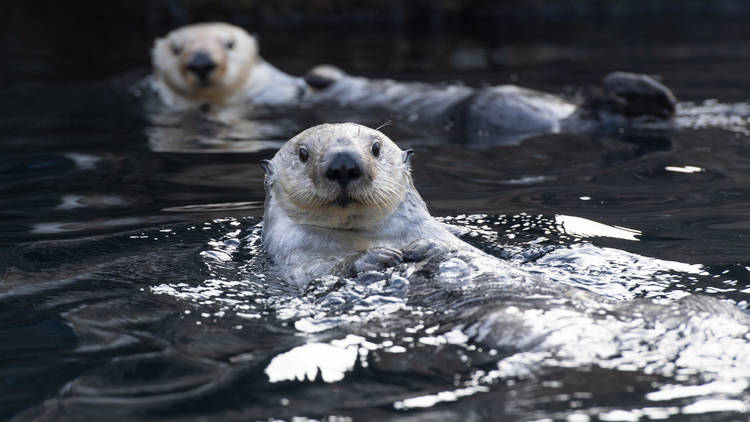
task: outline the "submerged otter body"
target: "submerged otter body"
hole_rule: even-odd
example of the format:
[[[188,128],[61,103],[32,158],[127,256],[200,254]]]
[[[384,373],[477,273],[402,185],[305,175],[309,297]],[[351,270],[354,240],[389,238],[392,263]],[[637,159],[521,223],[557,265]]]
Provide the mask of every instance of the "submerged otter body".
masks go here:
[[[526,138],[540,134],[596,132],[637,137],[664,136],[671,130],[676,101],[668,88],[648,76],[619,72],[613,73],[604,78],[602,86],[580,104],[574,104],[556,96],[512,85],[477,88],[460,85],[443,85],[370,79],[348,75],[332,66],[317,66],[303,78],[287,75],[260,58],[256,39],[240,28],[222,23],[192,24],[178,29],[157,40],[152,51],[154,70],[150,83],[168,112],[189,109],[202,111],[224,125],[240,128],[231,136],[250,139],[261,138],[252,131],[257,125],[242,124],[252,109],[270,106],[312,115],[314,121],[305,121],[305,125],[329,121],[349,121],[373,125],[391,121],[403,128],[427,138],[476,145],[515,144]],[[219,128],[217,135],[227,131]]]

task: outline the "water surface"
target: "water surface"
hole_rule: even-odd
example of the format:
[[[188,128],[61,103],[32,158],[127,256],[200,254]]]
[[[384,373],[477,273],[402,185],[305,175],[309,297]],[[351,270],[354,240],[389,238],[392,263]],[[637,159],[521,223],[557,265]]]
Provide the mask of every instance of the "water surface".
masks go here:
[[[292,420],[293,416],[322,420],[738,420],[749,412],[748,336],[744,326],[718,312],[688,312],[690,295],[701,294],[720,299],[742,310],[748,307],[750,279],[747,239],[750,234],[750,148],[746,42],[740,23],[680,22],[667,34],[660,23],[632,24],[588,28],[563,36],[550,30],[501,31],[504,36],[439,34],[341,35],[327,32],[260,34],[265,57],[285,70],[299,73],[320,62],[332,62],[355,73],[423,80],[460,80],[471,85],[512,82],[574,98],[610,70],[626,70],[660,74],[681,100],[677,131],[668,142],[635,142],[585,135],[542,135],[515,146],[474,149],[442,144],[394,126],[383,128],[395,141],[418,150],[413,160],[415,183],[433,213],[459,228],[465,240],[497,257],[504,275],[527,274],[600,294],[606,300],[626,302],[647,299],[685,307],[684,322],[659,313],[631,337],[606,337],[613,332],[627,332],[620,322],[552,312],[545,297],[507,303],[507,285],[409,284],[393,273],[362,280],[323,279],[303,292],[273,277],[258,242],[263,197],[261,159],[270,157],[303,115],[282,120],[259,118],[265,143],[228,137],[212,145],[178,142],[174,148],[154,148],[168,136],[153,129],[128,89],[143,75],[149,36],[124,40],[104,35],[118,58],[86,68],[87,54],[73,50],[65,61],[58,49],[39,49],[39,40],[8,41],[14,59],[4,63],[11,82],[0,88],[0,415],[15,420],[193,420],[201,416],[225,420]],[[548,332],[545,348],[488,347],[487,337],[514,312]],[[510,332],[502,345],[522,345]],[[620,348],[613,356],[601,351],[613,344]]]

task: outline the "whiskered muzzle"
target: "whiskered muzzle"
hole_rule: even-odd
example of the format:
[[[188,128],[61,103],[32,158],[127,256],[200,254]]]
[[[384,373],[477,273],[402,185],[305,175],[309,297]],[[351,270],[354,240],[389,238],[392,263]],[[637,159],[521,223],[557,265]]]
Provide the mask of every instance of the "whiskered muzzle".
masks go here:
[[[336,198],[334,202],[334,204],[340,207],[344,208],[356,201],[346,192],[344,191],[339,194]]]

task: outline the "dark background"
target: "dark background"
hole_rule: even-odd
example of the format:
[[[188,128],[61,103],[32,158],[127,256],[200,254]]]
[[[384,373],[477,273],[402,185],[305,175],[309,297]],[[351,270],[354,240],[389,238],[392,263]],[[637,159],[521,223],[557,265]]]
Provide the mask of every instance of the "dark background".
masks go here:
[[[146,0],[80,1],[12,0],[0,4],[3,57],[0,67],[5,84],[40,79],[70,81],[112,76],[148,66],[148,51],[153,39],[174,28],[192,22],[219,20],[238,24],[260,36],[262,55],[284,70],[298,75],[318,63],[327,62],[346,66],[351,73],[414,79],[430,69],[428,79],[450,79],[456,69],[474,74],[473,80],[492,84],[513,82],[539,89],[554,89],[538,66],[565,65],[572,84],[597,82],[603,71],[617,65],[623,70],[652,71],[665,79],[682,99],[744,99],[750,79],[745,69],[750,58],[747,18],[750,14],[750,2],[701,0],[571,1],[342,1],[322,0],[312,1]],[[713,81],[710,92],[701,87],[706,85],[704,77]],[[392,54],[382,55],[384,43]],[[658,69],[651,66],[651,59],[660,62]],[[692,72],[681,72],[686,64]]]

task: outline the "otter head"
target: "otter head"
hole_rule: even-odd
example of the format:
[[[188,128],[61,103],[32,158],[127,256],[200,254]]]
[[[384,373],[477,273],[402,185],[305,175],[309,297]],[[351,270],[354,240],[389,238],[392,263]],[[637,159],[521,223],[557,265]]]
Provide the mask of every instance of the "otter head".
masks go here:
[[[307,129],[287,142],[271,160],[262,163],[266,173],[267,204],[271,201],[282,208],[295,223],[335,229],[361,229],[371,227],[395,210],[412,184],[409,165],[412,150],[403,151],[383,133],[361,125],[347,123],[343,124],[324,124]]]
[[[258,47],[255,39],[241,28],[223,23],[201,23],[187,26],[174,30],[162,38],[157,39],[152,50],[152,61],[155,73],[170,89],[181,96],[191,100],[218,103],[223,102],[238,90],[247,80],[258,55]]]

